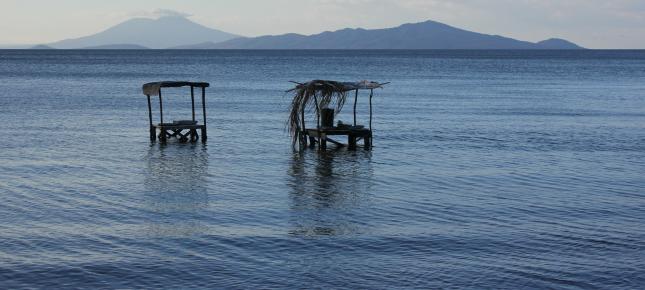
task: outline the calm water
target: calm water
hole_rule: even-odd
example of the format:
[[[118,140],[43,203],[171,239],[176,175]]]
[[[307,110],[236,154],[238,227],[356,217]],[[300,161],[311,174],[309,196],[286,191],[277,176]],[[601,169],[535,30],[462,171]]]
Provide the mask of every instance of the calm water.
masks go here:
[[[645,51],[516,52],[510,51],[273,51],[0,51],[0,194],[0,288],[169,288],[463,288],[486,289],[495,288],[636,289],[645,286]],[[374,151],[293,152],[285,128],[290,80],[303,81],[314,78],[389,81],[387,88],[377,91],[374,100]],[[176,80],[209,81],[208,104],[209,139],[207,144],[150,145],[147,133],[147,103],[139,88],[145,81]],[[166,120],[186,119],[190,106],[185,90],[168,90],[165,98]],[[359,121],[367,123],[365,94],[359,102]],[[351,122],[350,107],[338,118]]]

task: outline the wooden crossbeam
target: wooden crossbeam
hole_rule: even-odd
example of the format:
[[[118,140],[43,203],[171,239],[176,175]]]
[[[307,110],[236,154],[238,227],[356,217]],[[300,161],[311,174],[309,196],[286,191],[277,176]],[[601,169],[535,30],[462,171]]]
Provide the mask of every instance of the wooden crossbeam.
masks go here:
[[[196,129],[184,128],[173,128],[171,129],[164,129],[161,133],[160,131],[159,139],[162,140],[164,139],[163,136],[166,139],[171,138],[175,138],[179,139],[180,142],[185,142],[189,141],[194,142],[199,139],[199,134],[198,134]],[[187,132],[183,132],[187,130]],[[163,134],[164,136],[161,135]]]
[[[327,138],[326,140],[339,146],[342,147],[346,146],[346,145],[340,142],[334,140],[328,137]]]

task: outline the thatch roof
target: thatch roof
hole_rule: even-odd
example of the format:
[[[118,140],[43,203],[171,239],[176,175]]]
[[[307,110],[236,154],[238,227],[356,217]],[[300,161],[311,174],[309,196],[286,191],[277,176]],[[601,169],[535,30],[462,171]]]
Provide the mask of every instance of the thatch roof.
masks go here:
[[[145,83],[142,88],[144,95],[157,96],[159,93],[160,88],[173,87],[185,87],[187,86],[203,88],[211,86],[206,82],[199,82],[177,81],[163,81],[159,82]]]
[[[297,84],[295,88],[288,91],[292,91],[305,89],[314,90],[331,90],[341,92],[345,92],[355,90],[367,90],[379,88],[388,83],[380,83],[366,80],[357,82],[342,82],[326,80],[314,80],[304,83],[293,82]]]
[[[303,112],[315,110],[317,108],[334,108],[337,115],[342,109],[346,100],[347,92],[357,90],[371,90],[379,88],[388,83],[381,83],[368,81],[352,82],[342,82],[326,80],[313,80],[305,83],[296,83],[295,87],[286,92],[294,92],[294,97],[291,104],[291,110],[287,126],[294,146],[298,141],[301,128],[303,122],[302,117]]]

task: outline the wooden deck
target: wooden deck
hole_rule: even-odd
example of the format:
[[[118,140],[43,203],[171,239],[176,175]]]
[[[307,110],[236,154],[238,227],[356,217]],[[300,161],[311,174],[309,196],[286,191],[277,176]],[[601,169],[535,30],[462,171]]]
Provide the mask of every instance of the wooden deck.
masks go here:
[[[330,136],[347,136],[348,140],[347,147],[348,145],[348,150],[356,150],[358,141],[362,139],[364,148],[366,150],[370,150],[371,148],[372,131],[368,129],[343,128],[333,127],[329,128],[313,129],[308,129],[303,132],[303,145],[307,146],[307,136],[309,140],[309,146],[314,147],[317,142],[320,150],[325,150],[327,147],[327,142],[330,142],[340,146],[344,146],[346,145],[327,137]]]
[[[200,137],[197,131],[199,130],[201,134],[201,138],[202,142],[206,142],[207,138],[207,133],[205,125],[194,124],[183,124],[166,123],[162,124],[157,124],[150,127],[150,137],[152,142],[157,138],[163,143],[167,142],[168,139],[173,138],[177,138],[181,142],[196,142]],[[160,133],[157,136],[157,131]]]

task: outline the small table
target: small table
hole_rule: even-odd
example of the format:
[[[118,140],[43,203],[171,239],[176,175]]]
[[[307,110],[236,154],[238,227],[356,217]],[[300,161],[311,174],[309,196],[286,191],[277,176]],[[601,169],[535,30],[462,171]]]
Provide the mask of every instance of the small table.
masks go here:
[[[361,137],[364,141],[364,149],[367,150],[371,149],[371,143],[372,133],[370,129],[362,128],[361,129],[355,128],[326,127],[328,128],[312,129],[306,129],[304,134],[309,137],[310,146],[315,146],[316,138],[318,138],[319,147],[321,150],[325,150],[327,146],[327,141],[343,146],[344,145],[331,139],[328,139],[327,136],[342,135],[348,136],[348,150],[356,150],[357,144],[357,140]],[[305,145],[306,147],[306,139],[304,139]]]

